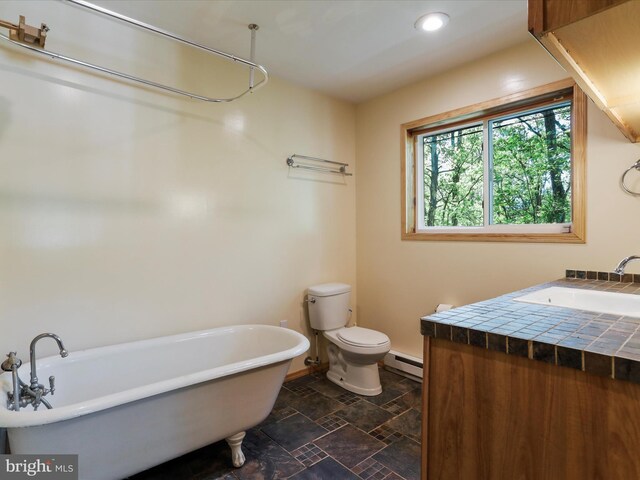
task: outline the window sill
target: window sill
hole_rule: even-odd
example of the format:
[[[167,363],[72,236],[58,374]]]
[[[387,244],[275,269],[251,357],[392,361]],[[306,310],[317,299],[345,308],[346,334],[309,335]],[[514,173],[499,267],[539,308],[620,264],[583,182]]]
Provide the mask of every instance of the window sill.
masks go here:
[[[563,233],[449,233],[451,232],[443,233],[407,232],[402,234],[401,239],[412,241],[451,241],[474,242],[496,242],[519,243],[552,243],[585,244],[586,240],[583,235],[579,235],[575,232]]]

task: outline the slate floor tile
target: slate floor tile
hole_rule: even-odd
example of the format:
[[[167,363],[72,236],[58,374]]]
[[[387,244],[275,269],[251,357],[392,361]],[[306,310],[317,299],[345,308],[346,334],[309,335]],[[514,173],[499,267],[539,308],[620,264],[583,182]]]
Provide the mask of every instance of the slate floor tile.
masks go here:
[[[194,476],[190,477],[194,480],[205,480],[225,479],[232,475],[235,470],[231,463],[231,457],[229,448],[225,441],[223,440],[178,458],[166,463],[180,463],[184,465],[188,465]]]
[[[172,480],[179,478],[199,479],[209,477],[214,474],[218,476],[213,478],[221,478],[235,470],[231,465],[231,459],[230,452],[226,448],[226,442],[222,441],[207,446],[189,453],[178,458],[164,463],[130,477],[131,480]]]
[[[376,461],[369,457],[351,470],[364,480],[383,480],[387,478],[393,472],[383,465]]]
[[[279,409],[274,409],[269,415],[263,422],[264,425],[276,422],[281,420],[298,412],[294,409],[290,407],[286,407]]]
[[[403,395],[396,400],[397,402],[410,408],[413,408],[421,411],[422,407],[422,389],[421,384],[418,388],[414,388]]]
[[[289,451],[295,450],[305,444],[310,442],[327,433],[327,430],[321,427],[306,417],[298,413],[285,418],[278,422],[267,425],[260,429],[277,443]]]
[[[361,401],[346,407],[336,412],[336,415],[366,432],[370,431],[388,421],[393,415],[389,412],[381,408],[366,401]]]
[[[404,404],[401,400],[402,397],[398,398],[380,406],[384,409],[388,411],[393,415],[399,415],[410,408]]]
[[[291,387],[291,391],[300,397],[305,397],[313,395],[317,393],[315,390],[306,385],[301,385],[299,386]]]
[[[343,419],[335,415],[328,415],[328,416],[318,419],[316,423],[330,432],[335,430],[347,424],[346,420]]]
[[[293,390],[297,387],[306,386],[319,380],[322,378],[321,376],[314,374],[310,375],[306,375],[289,381],[284,384],[284,387]]]
[[[247,433],[243,443],[243,450],[245,454],[246,460],[245,464],[240,468],[233,471],[234,475],[241,480],[280,479],[287,478],[303,470],[305,466],[297,460],[283,448],[265,434],[259,430],[255,430]]]
[[[313,443],[309,443],[290,453],[294,458],[307,467],[308,467],[327,457],[327,453],[322,450]]]
[[[400,382],[406,378],[402,376],[384,369],[380,369],[379,372],[382,387],[384,388],[394,383]]]
[[[272,412],[263,423],[248,430],[243,445],[247,463],[237,470],[231,464],[230,450],[224,439],[136,475],[130,480],[264,480],[268,479],[323,480],[411,480],[418,476],[420,463],[419,438],[415,436],[420,427],[420,384],[388,371],[380,370],[383,394],[379,398],[362,396],[347,391],[329,381],[323,373],[317,373],[285,383],[281,389]]]
[[[419,440],[421,432],[421,412],[411,409],[390,420],[383,425],[391,429],[404,435],[409,436],[416,440]]]
[[[359,477],[331,458],[325,458],[325,459],[315,464],[309,468],[291,477],[292,480],[360,480]]]
[[[274,405],[273,410],[280,410],[288,407],[295,398],[297,398],[296,394],[287,388],[283,387],[280,391]]]
[[[308,386],[313,389],[326,396],[331,398],[335,398],[341,395],[347,391],[325,378],[309,384]]]
[[[216,473],[215,473],[205,476],[201,476],[195,477],[191,480],[238,480],[238,476],[237,478],[233,473],[229,473],[225,475],[220,475]]]
[[[388,445],[402,438],[403,436],[402,434],[387,426],[384,424],[368,433],[370,435]]]
[[[345,391],[345,392],[334,398],[340,402],[345,405],[352,405],[352,404],[360,401],[362,397],[351,392]]]
[[[383,480],[405,480],[394,472],[391,473],[385,477],[384,478]]]
[[[364,397],[364,399],[376,405],[380,406],[389,402],[401,396],[406,393],[415,387],[406,383],[401,382],[397,382],[391,384],[385,388],[383,388],[383,392],[378,395],[370,397]]]
[[[291,407],[314,421],[326,416],[344,407],[344,405],[338,401],[316,392],[315,394],[307,397],[299,397],[293,400],[290,404]]]
[[[314,389],[310,388],[310,384],[311,385],[319,379],[313,376],[304,376],[286,383],[284,387],[296,394],[300,396],[306,396],[311,395],[315,393]]]
[[[347,425],[321,438],[314,442],[317,446],[326,452],[333,458],[350,469],[382,449],[386,445],[351,425]]]
[[[420,445],[406,437],[391,444],[381,451],[373,456],[374,459],[402,477],[407,480],[418,480],[420,477]]]
[[[194,474],[191,470],[189,465],[184,463],[173,463],[167,462],[128,478],[131,480],[173,480],[176,478],[193,478]]]

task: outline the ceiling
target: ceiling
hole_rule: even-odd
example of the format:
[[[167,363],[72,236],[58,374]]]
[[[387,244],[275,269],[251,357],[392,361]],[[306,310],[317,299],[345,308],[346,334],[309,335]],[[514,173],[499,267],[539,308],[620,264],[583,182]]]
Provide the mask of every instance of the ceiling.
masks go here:
[[[154,25],[208,46],[243,57],[249,58],[250,33],[246,25],[256,22],[260,27],[257,33],[256,62],[266,67],[270,74],[351,102],[361,102],[515,44],[527,40],[527,0],[221,0],[166,0],[162,1],[126,0],[97,0],[95,3],[120,13]],[[441,31],[432,33],[420,32],[413,27],[418,16],[435,11],[446,12],[450,17],[449,24]]]

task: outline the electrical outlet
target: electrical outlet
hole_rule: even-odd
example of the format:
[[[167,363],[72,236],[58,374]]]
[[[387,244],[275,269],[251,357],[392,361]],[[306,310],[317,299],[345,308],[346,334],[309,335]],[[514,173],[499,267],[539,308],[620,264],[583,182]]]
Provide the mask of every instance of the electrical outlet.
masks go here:
[[[286,320],[281,320],[280,323],[280,327],[287,328],[288,326],[288,321]]]

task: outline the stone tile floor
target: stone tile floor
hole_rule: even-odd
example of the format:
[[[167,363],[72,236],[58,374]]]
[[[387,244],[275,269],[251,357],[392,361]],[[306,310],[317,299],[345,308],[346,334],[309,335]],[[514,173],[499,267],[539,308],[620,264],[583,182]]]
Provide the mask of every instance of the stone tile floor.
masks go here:
[[[420,447],[421,385],[416,382],[385,370],[380,370],[383,393],[375,397],[365,397],[348,392],[332,383],[322,374],[313,374],[288,382],[283,385],[271,414],[263,423],[248,431],[243,443],[246,462],[239,470],[231,466],[230,451],[224,440],[195,451],[136,475],[130,480],[259,480],[266,479],[321,480],[361,479],[366,480],[412,480],[420,478]]]

